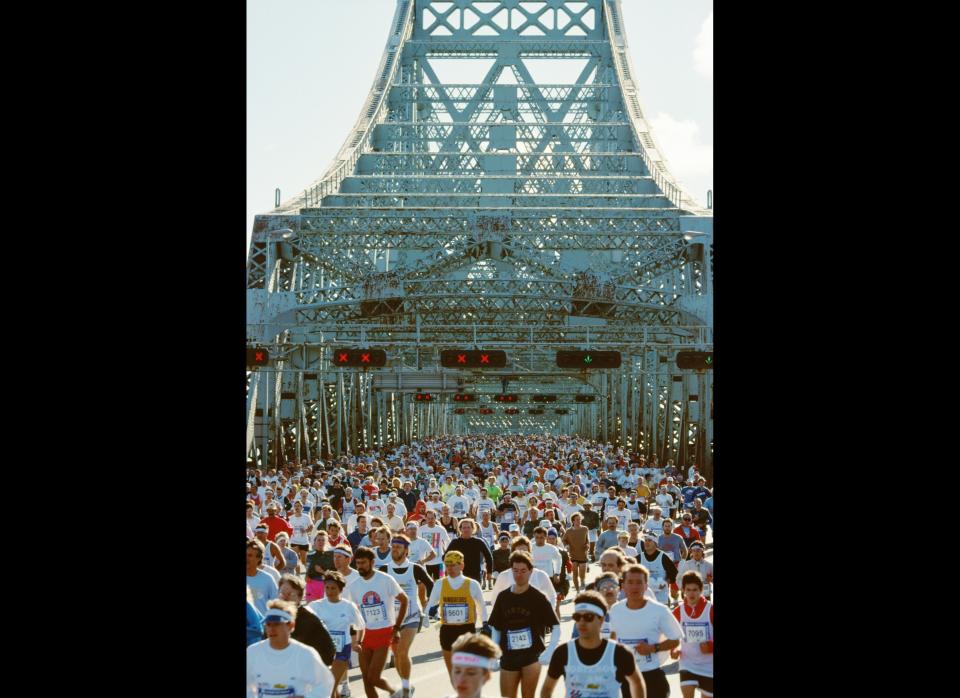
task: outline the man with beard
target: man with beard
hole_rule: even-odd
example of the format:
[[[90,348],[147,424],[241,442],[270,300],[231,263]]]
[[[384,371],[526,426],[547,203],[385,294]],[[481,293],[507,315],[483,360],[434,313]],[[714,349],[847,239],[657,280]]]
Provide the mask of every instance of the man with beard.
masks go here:
[[[374,569],[374,551],[362,546],[355,553],[357,571],[361,578],[346,587],[343,597],[356,603],[363,616],[366,628],[360,651],[360,665],[367,698],[377,698],[377,687],[392,694],[399,692],[381,677],[389,646],[400,639],[400,628],[408,610],[409,598],[393,577]],[[395,606],[395,600],[399,600],[399,610]]]
[[[391,545],[391,560],[385,571],[394,578],[410,600],[406,616],[400,627],[400,637],[393,646],[397,671],[401,678],[402,688],[402,698],[409,698],[414,689],[410,685],[411,665],[409,650],[415,636],[420,631],[422,614],[419,599],[424,593],[429,595],[434,585],[433,580],[422,566],[411,562],[408,558],[410,540],[403,534],[392,537]]]

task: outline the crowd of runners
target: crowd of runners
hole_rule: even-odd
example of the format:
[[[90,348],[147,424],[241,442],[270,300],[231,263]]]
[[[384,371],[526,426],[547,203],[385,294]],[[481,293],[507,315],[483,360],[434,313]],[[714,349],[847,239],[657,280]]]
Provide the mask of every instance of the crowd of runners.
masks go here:
[[[495,672],[499,677],[499,696],[533,698],[546,666],[540,698],[550,698],[562,676],[567,698],[663,698],[671,692],[662,666],[678,659],[682,697],[713,696],[713,569],[705,554],[713,539],[713,491],[693,463],[683,467],[577,437],[473,436],[437,438],[326,462],[292,463],[281,469],[247,469],[247,696],[350,697],[349,668],[359,666],[366,697],[412,698],[414,691],[410,650],[417,634],[437,628],[441,654],[458,698],[478,698]],[[561,638],[561,604],[572,612],[573,637]],[[401,682],[394,686],[383,677],[389,660]]]

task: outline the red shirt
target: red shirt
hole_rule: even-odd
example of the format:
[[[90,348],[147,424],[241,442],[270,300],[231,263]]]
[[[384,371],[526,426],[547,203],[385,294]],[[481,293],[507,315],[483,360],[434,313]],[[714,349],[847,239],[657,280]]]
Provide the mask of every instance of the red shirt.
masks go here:
[[[694,527],[686,527],[682,526],[674,526],[673,532],[678,534],[683,538],[685,543],[689,545],[692,541],[701,540],[700,532]],[[688,532],[685,532],[685,527]]]
[[[268,526],[268,540],[274,541],[277,534],[282,531],[292,535],[293,529],[287,521],[275,515],[271,515],[261,520],[261,523]]]

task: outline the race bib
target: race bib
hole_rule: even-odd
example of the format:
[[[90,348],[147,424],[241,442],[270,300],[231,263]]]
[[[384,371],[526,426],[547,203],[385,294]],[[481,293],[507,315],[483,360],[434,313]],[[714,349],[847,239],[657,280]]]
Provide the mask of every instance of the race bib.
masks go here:
[[[507,630],[507,650],[522,650],[532,648],[532,629],[528,627],[517,630]]]
[[[503,514],[503,522],[510,523],[514,522],[515,512],[512,510],[506,510]]]
[[[346,635],[345,631],[331,631],[330,634],[336,649],[336,653],[341,653],[345,645],[346,641]]]
[[[385,608],[383,603],[376,603],[378,604],[363,605],[361,606],[363,613],[365,622],[369,625],[381,624],[386,622],[386,617]]]
[[[701,643],[709,640],[709,628],[708,624],[702,623],[688,623],[683,626],[686,640],[689,643]]]
[[[263,682],[258,682],[257,686],[258,698],[264,697],[285,696],[292,696],[296,695],[294,687],[282,684],[270,684]]]
[[[639,638],[637,639],[629,639],[619,640],[617,641],[633,649],[638,664],[653,664],[656,653],[652,653],[648,655],[643,655],[636,651],[635,646],[640,643],[646,643],[648,642],[646,638]]]
[[[467,604],[463,603],[455,604],[446,603],[444,606],[444,622],[450,624],[466,624],[469,619],[469,613]]]

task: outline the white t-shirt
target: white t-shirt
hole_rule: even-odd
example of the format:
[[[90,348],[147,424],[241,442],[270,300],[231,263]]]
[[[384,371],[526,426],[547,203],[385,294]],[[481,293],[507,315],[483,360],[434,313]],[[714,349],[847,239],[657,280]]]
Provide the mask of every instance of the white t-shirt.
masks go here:
[[[546,543],[541,546],[534,544],[530,548],[535,568],[543,571],[550,576],[560,574],[562,567],[562,557],[558,548],[552,544]]]
[[[664,515],[667,515],[673,506],[673,499],[671,495],[667,494],[658,494],[655,498],[656,503],[661,509]]]
[[[342,599],[345,592],[346,587],[357,580],[362,579],[359,573],[355,569],[351,568],[349,574],[344,575],[345,582],[345,586],[344,591],[340,594]]]
[[[529,580],[529,584],[543,593],[547,598],[551,606],[555,607],[557,599],[555,590],[549,576],[543,571],[538,569],[534,569],[531,574]],[[495,603],[497,596],[503,591],[515,584],[515,580],[512,572],[512,568],[508,568],[499,574],[494,585],[490,602],[491,610]]]
[[[432,550],[432,546],[425,539],[418,537],[411,539],[408,555],[411,562],[419,563],[427,557]]]
[[[292,639],[284,650],[275,650],[270,647],[268,639],[247,646],[247,698],[256,698],[260,696],[304,696],[304,698],[329,698],[332,692],[334,682],[332,672],[323,663],[317,651],[311,647]]]
[[[663,526],[664,518],[657,519],[647,518],[643,525],[643,530],[649,531],[658,537],[663,534]]]
[[[439,517],[445,504],[443,501],[438,501],[434,502],[432,499],[425,502],[426,509],[435,511]]]
[[[349,585],[343,592],[343,598],[352,601],[360,608],[366,628],[373,630],[387,628],[395,625],[396,615],[394,600],[398,594],[402,593],[402,589],[394,578],[384,573],[374,570],[372,577],[365,579],[361,577]]]
[[[327,597],[308,603],[306,607],[322,620],[333,640],[338,653],[351,642],[350,627],[361,629],[364,625],[362,615],[354,602],[342,599],[336,603],[332,603]]]
[[[642,672],[656,669],[669,660],[669,652],[658,652],[644,655],[634,652],[635,645],[641,641],[650,644],[655,644],[665,640],[682,640],[682,629],[669,609],[659,602],[647,600],[643,608],[637,609],[629,609],[625,598],[613,606],[609,611],[611,632],[616,634],[616,641],[633,650],[638,669]]]
[[[293,529],[293,533],[290,539],[291,544],[309,545],[310,542],[309,537],[313,530],[314,523],[308,515],[294,516],[289,517],[288,522]]]
[[[383,517],[386,513],[386,503],[383,499],[370,499],[365,503],[367,504],[366,508],[367,512],[373,516],[378,516]]]
[[[419,530],[419,537],[427,541],[434,550],[438,558],[442,558],[445,551],[450,542],[450,537],[448,532],[441,525],[436,525],[432,527],[426,526],[421,526]],[[438,564],[443,560],[434,560],[430,564]]]
[[[450,509],[451,516],[458,519],[464,518],[468,516],[470,512],[471,504],[470,500],[466,496],[453,495],[448,498],[446,502]]]

